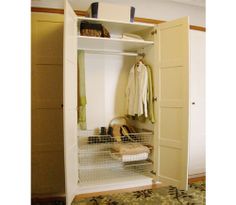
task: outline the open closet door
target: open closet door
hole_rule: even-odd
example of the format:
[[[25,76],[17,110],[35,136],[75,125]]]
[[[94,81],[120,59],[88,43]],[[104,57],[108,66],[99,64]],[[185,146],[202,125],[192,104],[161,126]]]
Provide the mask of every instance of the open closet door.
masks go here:
[[[63,68],[63,104],[64,102],[63,110],[64,132],[64,156],[65,172],[65,176],[66,204],[69,205],[72,201],[75,194],[78,179],[77,158],[77,41],[76,37],[77,33],[76,20],[76,16],[73,10],[70,6],[67,0],[65,0],[64,9],[64,29]]]
[[[158,25],[157,30],[158,52],[158,80],[159,82],[158,119],[159,124],[158,129],[158,179],[166,184],[176,186],[181,189],[187,189],[188,179],[188,138],[189,116],[189,28],[188,17],[164,23]]]

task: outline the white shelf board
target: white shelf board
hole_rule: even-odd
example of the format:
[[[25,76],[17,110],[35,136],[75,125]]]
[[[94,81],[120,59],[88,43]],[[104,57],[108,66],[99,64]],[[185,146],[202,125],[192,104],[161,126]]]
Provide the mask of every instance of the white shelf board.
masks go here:
[[[102,51],[121,52],[119,51],[133,52],[137,51],[137,50],[145,47],[151,45],[155,44],[154,43],[153,41],[133,40],[124,39],[112,38],[89,37],[87,37],[89,36],[78,36],[78,41],[77,48],[80,50],[87,50]]]
[[[133,22],[135,23],[129,22],[116,21],[105,19],[100,19],[84,17],[79,17],[77,18],[78,22],[78,26],[82,20],[85,20],[92,23],[101,23],[109,32],[113,34],[132,33],[138,32],[140,31],[153,29],[155,25],[153,24],[143,23],[139,23]]]
[[[131,179],[129,176],[125,177],[120,177],[119,175],[115,175],[111,178],[105,179],[100,181],[92,180],[89,182],[80,182],[78,183],[80,188],[79,187],[79,192],[80,194],[85,193],[89,193],[107,191],[121,189],[125,189],[134,187],[138,187],[151,185],[153,184],[152,177],[141,175],[133,176]],[[102,172],[101,175],[103,174],[103,176],[107,173]],[[160,184],[160,182],[156,182],[156,184]],[[97,173],[97,175],[99,174],[101,173]]]

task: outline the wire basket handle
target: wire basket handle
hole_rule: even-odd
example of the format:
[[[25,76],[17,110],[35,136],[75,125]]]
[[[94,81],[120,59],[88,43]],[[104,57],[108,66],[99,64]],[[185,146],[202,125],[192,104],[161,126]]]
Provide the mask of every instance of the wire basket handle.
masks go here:
[[[123,116],[119,116],[114,118],[109,122],[109,126],[116,125],[114,124],[121,125],[128,125],[127,122],[127,118]]]

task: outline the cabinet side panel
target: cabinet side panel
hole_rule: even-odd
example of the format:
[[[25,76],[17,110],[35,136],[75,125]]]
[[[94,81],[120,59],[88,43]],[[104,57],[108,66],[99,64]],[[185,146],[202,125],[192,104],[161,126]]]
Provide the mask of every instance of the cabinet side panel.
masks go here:
[[[75,194],[76,189],[77,185],[77,144],[77,49],[76,36],[77,32],[76,23],[76,16],[73,10],[67,1],[65,1],[64,14],[64,34],[63,73],[63,109],[64,131],[64,150],[65,172],[66,196],[66,204],[69,205],[72,201]]]

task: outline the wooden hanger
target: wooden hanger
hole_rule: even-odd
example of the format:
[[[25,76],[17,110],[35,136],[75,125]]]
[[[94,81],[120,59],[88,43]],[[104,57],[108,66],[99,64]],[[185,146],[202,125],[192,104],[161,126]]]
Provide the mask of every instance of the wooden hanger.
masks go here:
[[[144,64],[144,61],[143,60],[145,55],[144,54],[143,52],[142,54],[140,54],[141,57],[136,64],[136,66],[140,66],[139,65],[140,62]]]

